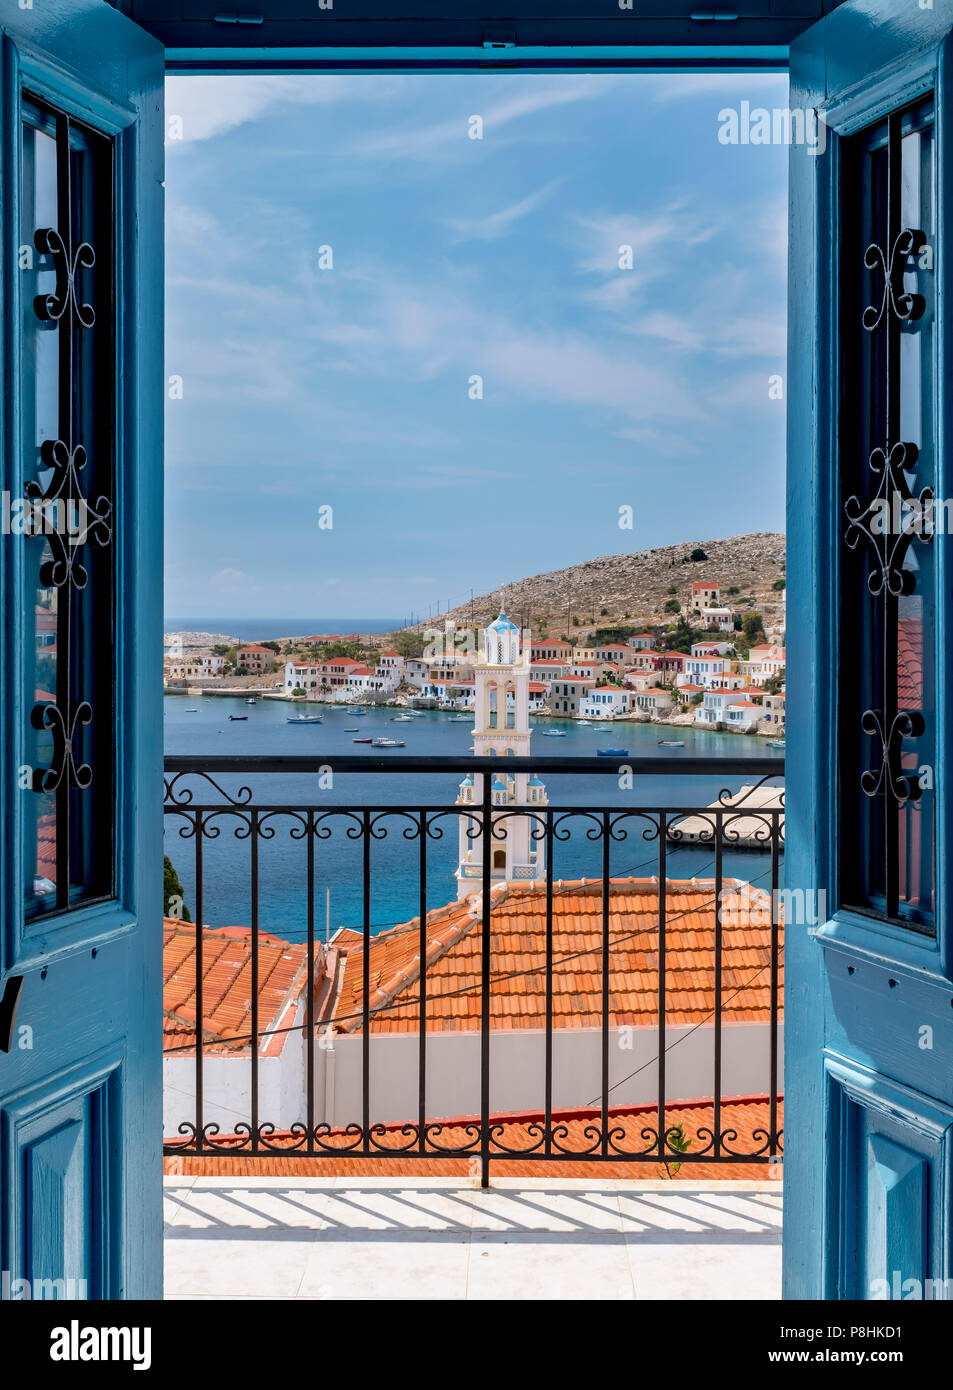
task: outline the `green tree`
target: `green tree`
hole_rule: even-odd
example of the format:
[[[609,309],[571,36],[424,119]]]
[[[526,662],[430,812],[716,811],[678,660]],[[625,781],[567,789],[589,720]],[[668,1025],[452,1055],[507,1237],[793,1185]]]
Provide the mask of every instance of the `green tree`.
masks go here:
[[[600,616],[607,616],[609,611],[607,607],[602,607],[600,610]]]
[[[664,606],[664,611],[668,613],[676,614],[680,612],[681,605],[676,598],[672,598],[667,600]]]
[[[744,614],[742,620],[742,632],[750,644],[754,643],[759,636],[763,635],[763,622],[762,615],[754,610]]]
[[[766,679],[763,688],[766,694],[779,694],[784,687],[785,683],[785,673],[779,672]]]
[[[670,595],[677,595],[677,586],[673,584],[668,586],[667,593]]]
[[[775,591],[780,591],[785,589],[786,585],[786,581],[784,577],[782,577],[775,580],[772,585],[772,589]]]
[[[706,562],[708,557],[704,550],[697,546],[691,553],[690,558],[691,562]]]
[[[164,856],[163,869],[163,912],[165,916],[177,918],[186,922],[192,922],[191,914],[185,902],[183,889],[174,866],[168,856]]]
[[[397,634],[394,639],[394,648],[404,659],[413,659],[421,657],[424,647],[424,642],[422,634],[411,630],[407,630]]]

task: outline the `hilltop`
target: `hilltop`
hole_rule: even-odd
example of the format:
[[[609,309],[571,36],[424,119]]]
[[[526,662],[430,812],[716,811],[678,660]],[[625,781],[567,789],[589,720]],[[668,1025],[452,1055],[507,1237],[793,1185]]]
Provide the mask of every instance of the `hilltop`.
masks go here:
[[[722,603],[743,611],[748,608],[761,612],[769,626],[781,613],[781,594],[773,586],[785,574],[785,535],[767,531],[714,540],[689,540],[680,544],[596,558],[561,569],[525,578],[504,581],[506,611],[522,627],[552,635],[574,632],[581,637],[588,631],[620,624],[648,625],[672,622],[664,604],[674,597],[684,606],[690,605],[692,581],[716,581],[721,587]],[[499,612],[499,588],[415,626],[418,631],[452,620],[460,626],[483,626]],[[691,559],[692,553],[705,555],[705,559]]]

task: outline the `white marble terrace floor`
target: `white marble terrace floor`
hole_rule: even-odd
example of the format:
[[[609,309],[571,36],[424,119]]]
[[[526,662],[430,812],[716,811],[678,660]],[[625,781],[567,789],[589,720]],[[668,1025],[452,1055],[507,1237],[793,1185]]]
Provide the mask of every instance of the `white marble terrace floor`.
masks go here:
[[[691,1182],[497,1179],[486,1192],[462,1178],[256,1178],[166,1177],[165,1286],[167,1299],[359,1299],[758,1300],[780,1298],[782,1197],[779,1183],[733,1181]]]

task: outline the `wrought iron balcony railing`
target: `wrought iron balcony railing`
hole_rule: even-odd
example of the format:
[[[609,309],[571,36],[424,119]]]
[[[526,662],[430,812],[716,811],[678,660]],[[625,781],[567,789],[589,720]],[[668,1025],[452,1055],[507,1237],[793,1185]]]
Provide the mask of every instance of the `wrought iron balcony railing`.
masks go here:
[[[778,1164],[781,1156],[782,974],[784,806],[782,758],[431,758],[387,757],[168,757],[165,766],[166,851],[181,882],[167,900],[165,928],[165,1154],[182,1161],[197,1157],[464,1161],[486,1184],[491,1165],[509,1162],[620,1163],[632,1172],[691,1164]],[[529,777],[546,778],[551,801],[525,800]],[[512,796],[504,807],[492,797],[503,768]],[[472,801],[456,802],[456,783],[473,777]]]

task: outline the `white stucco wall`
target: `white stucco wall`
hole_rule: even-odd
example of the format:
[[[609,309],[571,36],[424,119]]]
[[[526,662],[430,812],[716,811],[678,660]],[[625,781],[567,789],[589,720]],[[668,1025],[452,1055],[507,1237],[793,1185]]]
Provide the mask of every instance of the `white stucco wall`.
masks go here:
[[[480,1113],[480,1036],[478,1032],[430,1034],[427,1044],[427,1116],[433,1119]],[[536,1030],[492,1031],[490,1057],[492,1111],[542,1111],[544,1104],[545,1034]],[[418,1034],[395,1034],[370,1037],[371,1122],[392,1123],[415,1119],[418,1102]],[[361,1120],[362,1037],[336,1036],[330,1048],[322,1039],[315,1048],[315,1120],[337,1126]],[[601,1031],[597,1029],[556,1029],[553,1036],[554,1074],[553,1106],[557,1108],[580,1108],[599,1103],[601,1084]],[[657,1036],[655,1028],[622,1029],[610,1032],[609,1072],[611,1106],[651,1103],[657,1099]],[[666,1094],[671,1101],[709,1097],[713,1089],[713,1028],[709,1026],[670,1026],[666,1033]],[[722,1093],[726,1096],[768,1093],[769,1085],[769,1027],[762,1023],[725,1023],[722,1032]],[[259,1062],[259,1118],[285,1128],[305,1118],[305,1049],[286,1045],[280,1058],[265,1058]],[[206,1060],[204,1075],[205,1118],[228,1132],[250,1115],[250,1063],[247,1057],[213,1057]],[[166,1058],[164,1068],[166,1137],[174,1136],[180,1120],[194,1120],[194,1058]],[[783,1029],[779,1029],[779,1057],[783,1050]]]

